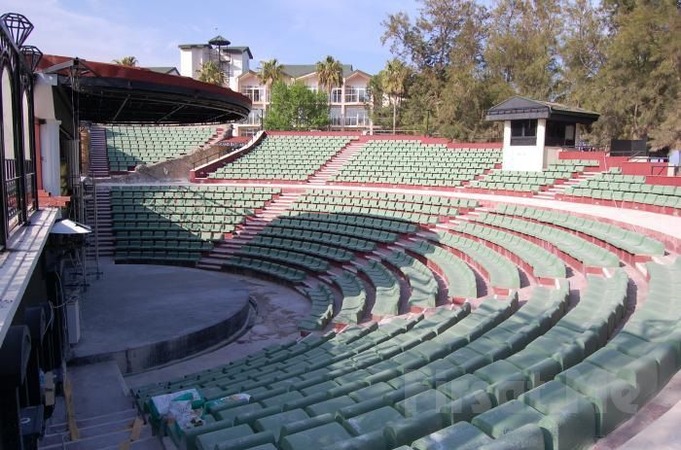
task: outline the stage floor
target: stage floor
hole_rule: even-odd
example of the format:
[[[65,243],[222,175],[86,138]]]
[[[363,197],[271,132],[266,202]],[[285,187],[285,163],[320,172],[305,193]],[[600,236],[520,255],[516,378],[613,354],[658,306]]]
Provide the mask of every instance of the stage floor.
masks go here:
[[[224,341],[241,330],[250,312],[248,287],[228,274],[181,267],[146,265],[115,264],[105,260],[100,266],[102,273],[99,280],[89,280],[90,285],[80,300],[81,322],[81,341],[73,347],[73,363],[86,363],[115,359],[123,373],[135,372],[166,363],[172,360],[188,356]]]

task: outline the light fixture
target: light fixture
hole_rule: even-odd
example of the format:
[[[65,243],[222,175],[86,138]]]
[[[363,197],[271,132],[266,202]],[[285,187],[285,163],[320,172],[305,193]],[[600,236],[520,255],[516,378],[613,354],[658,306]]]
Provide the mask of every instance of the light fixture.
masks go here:
[[[42,58],[43,54],[38,48],[32,45],[26,45],[19,48],[24,58],[25,63],[30,68],[31,74],[35,72]]]
[[[33,24],[23,15],[18,13],[4,13],[0,18],[10,33],[15,44],[19,48],[21,47],[34,28]]]

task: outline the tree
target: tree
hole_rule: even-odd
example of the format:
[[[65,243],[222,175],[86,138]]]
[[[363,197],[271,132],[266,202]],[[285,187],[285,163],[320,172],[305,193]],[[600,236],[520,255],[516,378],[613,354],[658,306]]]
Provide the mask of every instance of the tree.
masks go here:
[[[267,88],[268,92],[274,83],[282,80],[284,76],[283,67],[278,61],[277,59],[272,59],[265,61],[261,61],[261,65],[258,71],[258,76],[260,80]]]
[[[203,82],[219,86],[223,86],[225,83],[225,74],[217,62],[213,60],[209,60],[204,62],[199,70],[199,75],[198,79]]]
[[[679,113],[681,110],[681,91],[680,89],[674,102],[669,105],[665,121],[663,122],[650,133],[653,143],[657,147],[661,147],[668,146],[674,148],[681,148],[681,114]]]
[[[321,129],[329,124],[327,96],[323,93],[310,91],[304,84],[297,82],[289,86],[280,80],[272,84],[272,95],[269,109],[264,121],[265,128],[272,130],[300,130]]]
[[[329,55],[324,60],[316,62],[316,69],[319,86],[326,91],[328,106],[328,115],[331,116],[331,93],[333,88],[337,86],[341,86],[343,82],[343,77],[342,64],[331,56]]]
[[[465,19],[466,9],[460,6],[466,3],[474,3],[464,0],[420,0],[422,6],[419,10],[419,15],[414,21],[404,12],[389,15],[388,19],[382,22],[385,31],[381,38],[383,44],[390,43],[391,52],[400,59],[413,66],[419,71],[430,68],[437,77],[443,79],[446,68],[451,64],[451,49],[459,30],[460,25]]]
[[[613,138],[646,138],[664,123],[669,114],[679,114],[671,108],[681,88],[679,39],[675,38],[681,30],[681,14],[674,0],[649,1],[643,0],[611,0],[605,3],[608,27],[611,32],[604,51],[606,63],[600,69],[593,98],[595,109],[602,113],[601,119],[594,124],[595,134],[602,144]]]
[[[577,106],[589,106],[594,95],[593,90],[600,71],[606,61],[604,51],[608,38],[604,12],[601,6],[595,5],[589,0],[567,0],[563,8],[562,20],[563,26],[560,41],[560,53],[562,61],[562,74],[560,82],[560,92],[556,99],[564,100]]]
[[[394,58],[386,63],[385,67],[379,74],[382,91],[387,95],[392,106],[392,131],[395,135],[397,119],[397,111],[399,104],[403,97],[406,87],[407,80],[410,72],[408,67],[400,60]]]
[[[380,73],[371,77],[367,86],[367,91],[368,105],[371,115],[372,123],[380,128],[386,128],[390,127],[391,119],[391,112],[389,107],[384,103],[385,96],[382,86]]]
[[[326,91],[330,101],[332,87],[341,86],[343,82],[343,73],[342,64],[331,56],[327,56],[325,59],[316,63],[316,69],[319,85]]]
[[[133,56],[126,56],[120,59],[113,60],[114,63],[118,65],[130,67],[136,67],[138,63],[137,57]]]
[[[553,100],[556,93],[556,87],[560,77],[560,62],[558,40],[556,31],[560,26],[560,0],[500,0],[491,12],[488,37],[484,56],[490,82],[509,85],[514,93],[544,100]]]
[[[405,13],[392,14],[383,24],[385,30],[381,40],[384,44],[389,43],[393,54],[411,68],[412,74],[406,84],[400,107],[400,121],[402,126],[436,133],[450,137],[462,137],[461,133],[451,124],[467,116],[475,125],[466,126],[466,137],[484,127],[478,125],[484,121],[484,114],[456,108],[465,100],[479,104],[480,109],[489,103],[487,99],[469,98],[471,94],[485,89],[468,90],[468,83],[473,82],[478,86],[485,86],[483,51],[488,28],[488,10],[474,0],[421,0],[419,15],[413,20]]]

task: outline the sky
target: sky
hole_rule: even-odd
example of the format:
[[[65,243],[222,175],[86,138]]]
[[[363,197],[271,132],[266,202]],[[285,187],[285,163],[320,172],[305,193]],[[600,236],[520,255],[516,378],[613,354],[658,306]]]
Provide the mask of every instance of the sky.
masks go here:
[[[25,15],[35,27],[25,44],[36,45],[43,53],[77,57],[87,60],[107,62],[131,55],[137,58],[140,66],[174,66],[179,68],[180,61],[178,45],[206,43],[219,33],[236,46],[249,46],[253,55],[250,68],[257,70],[261,61],[276,58],[281,64],[313,64],[329,55],[355,68],[373,74],[381,70],[391,57],[389,44],[382,45],[380,40],[385,28],[381,24],[391,14],[403,11],[414,17],[419,9],[418,0],[249,0],[243,1],[219,0],[0,0],[0,13],[15,12]]]

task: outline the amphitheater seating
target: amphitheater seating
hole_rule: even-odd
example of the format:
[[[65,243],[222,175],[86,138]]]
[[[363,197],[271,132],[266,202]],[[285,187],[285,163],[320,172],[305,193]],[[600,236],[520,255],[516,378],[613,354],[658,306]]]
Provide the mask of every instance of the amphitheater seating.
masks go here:
[[[264,260],[257,257],[238,255],[221,262],[222,267],[226,268],[232,271],[243,271],[246,273],[257,273],[292,283],[298,283],[303,281],[306,277],[306,273],[302,270],[291,267],[287,264]]]
[[[152,164],[185,155],[195,148],[207,142],[217,131],[216,127],[200,126],[132,126],[115,125],[106,127],[107,153],[111,172],[125,172],[133,169],[140,164]]]
[[[598,268],[611,267],[619,267],[620,262],[617,255],[595,244],[589,242],[576,235],[553,226],[545,225],[503,215],[490,213],[484,213],[473,220],[481,223],[508,230],[551,243],[558,249],[587,268],[592,267]]]
[[[351,261],[355,256],[353,252],[338,247],[316,243],[298,239],[276,238],[271,237],[264,234],[260,234],[249,240],[249,245],[274,249],[293,250],[298,252],[321,257],[331,261],[342,263]]]
[[[532,171],[492,171],[481,179],[472,180],[468,186],[470,188],[488,190],[515,192],[523,192],[536,194],[559,182],[567,180],[579,173],[584,171],[587,167],[598,166],[598,162],[589,160],[569,161],[571,160],[562,160],[548,166],[540,172]]]
[[[451,253],[438,246],[422,240],[413,242],[407,246],[408,250],[425,258],[429,262],[428,266],[439,272],[446,282],[449,298],[460,303],[466,299],[478,297],[475,275],[470,267],[462,260],[456,257]]]
[[[439,288],[432,271],[425,265],[415,258],[402,251],[394,251],[383,257],[384,261],[390,264],[400,271],[406,278],[411,290],[408,300],[408,305],[411,312],[419,312],[424,309],[435,307],[438,296]]]
[[[201,427],[184,431],[168,430],[172,437],[192,449],[206,435],[247,424],[251,429],[242,429],[249,435],[271,431],[279,448],[296,448],[300,445],[324,445],[329,434],[353,441],[383,442],[391,448],[418,439],[426,433],[445,427],[452,422],[451,414],[461,414],[451,402],[467,401],[470,393],[481,394],[481,386],[487,393],[491,408],[496,403],[495,395],[505,395],[510,385],[501,368],[487,370],[483,367],[503,355],[488,352],[488,345],[480,344],[481,339],[502,343],[506,336],[493,334],[496,327],[513,317],[518,300],[506,299],[498,300],[486,299],[478,310],[465,317],[468,308],[453,311],[441,309],[429,317],[418,316],[412,319],[398,319],[377,327],[356,328],[333,337],[319,337],[306,344],[305,338],[299,344],[278,346],[222,368],[138,391],[137,395],[141,403],[154,395],[193,386],[212,393],[205,406],[213,421]],[[555,312],[564,308],[564,297],[567,291],[562,289],[563,300],[552,303],[538,298],[531,301],[533,310],[515,321],[526,321],[527,330],[540,327],[534,315],[543,310],[547,316],[558,318]],[[228,397],[235,392],[255,392],[249,400],[235,400]],[[223,440],[218,444],[230,449],[237,441]],[[466,358],[471,352],[477,356],[474,366]],[[442,407],[447,413],[432,411],[433,406]],[[241,429],[222,436],[241,435]],[[220,391],[212,387],[222,384],[227,389]],[[273,373],[289,373],[281,377],[267,375]],[[470,346],[467,353],[456,353]],[[275,364],[276,372],[268,370]],[[259,385],[269,389],[258,390]]]
[[[219,168],[211,174],[209,178],[233,180],[254,180],[258,179],[275,180],[301,181],[305,180],[350,142],[351,138],[342,136],[301,136],[276,135],[265,137],[258,145],[243,156]]]
[[[579,304],[545,333],[532,341],[523,349],[503,360],[496,361],[474,372],[482,382],[473,379],[467,380],[463,390],[457,385],[459,392],[471,392],[472,386],[485,389],[485,379],[501,379],[501,389],[493,390],[494,396],[489,400],[481,390],[461,396],[454,404],[443,407],[440,412],[450,412],[452,425],[422,437],[412,443],[412,448],[437,448],[437,441],[454,448],[520,448],[588,448],[598,436],[602,436],[628,416],[613,404],[615,394],[625,395],[619,399],[626,399],[631,386],[587,361],[607,359],[598,348],[605,340],[588,345],[589,337],[606,331],[609,316],[623,309],[627,278],[623,271],[617,271],[610,280],[590,276],[588,286]],[[509,326],[518,327],[513,322],[520,320],[527,305],[510,318]],[[565,357],[575,349],[581,349],[569,359]],[[565,301],[556,299],[560,308],[565,308]],[[547,310],[544,317],[552,316],[553,312]],[[502,333],[498,325],[492,332]],[[529,308],[530,317],[538,317]],[[539,439],[538,429],[544,439]],[[579,322],[590,315],[586,322]]]
[[[272,226],[294,228],[302,231],[315,232],[328,232],[355,238],[383,243],[393,243],[398,237],[397,233],[407,233],[413,230],[413,225],[401,221],[389,219],[379,219],[368,217],[338,214],[301,213],[293,211],[289,217],[279,217],[271,222]]]
[[[374,140],[367,143],[341,170],[333,181],[340,183],[361,183],[451,187],[460,186],[462,182],[472,179],[501,162],[501,151],[497,149],[448,149],[444,144],[425,144],[415,140]],[[413,168],[419,166],[419,171]]]
[[[455,216],[477,206],[479,202],[469,199],[451,198],[427,195],[341,190],[330,191],[317,189],[310,191],[298,199],[294,210],[301,211],[350,214],[367,216],[386,217],[418,223],[435,224],[442,218]]]
[[[371,310],[372,317],[394,316],[399,314],[400,310],[399,306],[400,298],[400,285],[394,274],[380,262],[375,260],[370,260],[358,266],[359,270],[369,279],[375,291],[375,296],[374,305]]]
[[[438,308],[427,316],[419,315],[366,326],[353,326],[341,333],[314,336],[268,348],[233,363],[165,383],[151,385],[134,392],[139,403],[148,409],[152,396],[196,388],[202,395],[204,425],[184,430],[166,425],[152,412],[152,422],[184,448],[243,448],[264,443],[282,449],[322,446],[330,448],[395,448],[405,444],[413,448],[585,448],[628,418],[678,370],[681,335],[678,331],[678,278],[668,280],[681,274],[681,262],[666,266],[650,265],[652,298],[636,311],[622,332],[604,346],[623,317],[628,278],[623,270],[616,270],[610,278],[589,275],[587,287],[574,309],[567,310],[568,283],[560,282],[558,289],[536,286],[529,301],[519,307],[516,299],[485,299],[475,311]],[[646,333],[639,324],[671,310],[673,314],[662,319],[664,326],[652,325],[652,334],[635,337],[645,344],[636,344],[633,333]],[[662,306],[653,299],[676,288],[675,295]],[[632,410],[622,407],[621,399],[631,399]],[[624,353],[641,351],[641,358]],[[659,361],[671,364],[664,372]]]
[[[224,234],[233,231],[237,225],[272,198],[280,190],[268,188],[240,188],[148,185],[144,186],[116,186],[111,189],[112,226],[115,238],[115,249],[114,258],[116,262],[142,262],[192,264],[200,258],[202,252],[212,250],[214,241],[222,240]]]
[[[325,272],[329,267],[329,262],[325,259],[292,250],[275,249],[267,246],[260,246],[249,243],[237,250],[235,255],[243,255],[264,260],[270,260],[281,263],[291,267],[295,267],[312,272]]]
[[[645,359],[648,365],[657,365],[659,370],[657,383],[648,382],[656,385],[657,390],[664,386],[674,373],[681,368],[681,335],[678,323],[681,318],[681,291],[680,287],[681,273],[681,258],[677,258],[674,263],[667,265],[652,263],[646,265],[650,277],[648,297],[645,303],[638,308],[620,332],[609,342],[607,346],[632,357]],[[649,362],[651,357],[655,363]]]
[[[323,283],[319,283],[316,286],[305,289],[305,293],[312,305],[311,310],[307,317],[301,320],[298,325],[300,330],[307,331],[311,331],[320,330],[326,327],[333,317],[334,313],[334,297],[333,293],[329,287]]]
[[[640,233],[626,230],[617,226],[561,212],[527,207],[520,205],[500,205],[494,213],[532,219],[541,222],[559,226],[565,229],[577,231],[585,235],[594,237],[632,255],[641,256],[663,256],[665,252],[663,243]]]
[[[338,287],[342,293],[341,309],[333,320],[335,323],[346,324],[351,323],[355,324],[359,322],[366,310],[366,291],[364,286],[360,279],[354,274],[348,271],[343,271],[342,274],[334,276],[332,280]]]
[[[476,201],[427,195],[317,189],[303,193],[289,211],[278,217],[222,263],[227,270],[264,275],[294,286],[310,300],[311,311],[298,323],[304,337],[259,351],[235,362],[134,391],[139,406],[149,412],[153,426],[186,450],[249,448],[268,449],[349,448],[586,448],[628,419],[661,390],[681,366],[681,258],[669,265],[645,264],[650,281],[648,299],[622,328],[627,309],[628,274],[619,268],[622,253],[649,258],[666,254],[663,243],[620,227],[557,212],[516,205],[501,205],[493,212],[470,216],[471,221],[433,226],[478,205]],[[256,188],[124,186],[111,189],[117,262],[194,262],[246,218],[265,205],[280,190]],[[598,164],[591,160],[561,162],[541,175],[487,172],[494,167],[492,150],[450,150],[446,146],[406,141],[370,141],[341,172],[334,181],[452,187],[486,172],[487,176],[470,186],[535,192]],[[213,178],[305,180],[348,141],[332,149],[320,145],[304,163],[283,162],[275,169],[264,170],[268,151],[297,158],[311,141],[272,136],[248,155],[213,174]],[[152,396],[181,392],[195,388],[201,396],[193,405],[202,416],[191,429],[167,422],[152,408]],[[587,286],[574,302],[567,302],[570,291],[566,266],[561,257],[572,267],[608,269],[586,276]],[[530,299],[521,304],[515,291],[521,287],[522,273],[513,261],[545,284],[532,286]],[[475,268],[496,294],[477,301],[474,310],[464,299],[478,297]],[[432,173],[413,174],[414,160],[423,164],[424,155],[433,158]],[[435,306],[445,285],[448,298],[462,304],[459,308]],[[335,331],[319,334],[331,323]]]
[[[326,246],[334,246],[339,248],[344,251],[354,251],[365,252],[372,251],[376,246],[376,242],[366,239],[349,236],[345,234],[339,234],[334,231],[319,231],[308,228],[298,228],[300,222],[281,219],[272,221],[266,228],[259,232],[259,236],[269,237],[275,239],[280,238],[290,240],[309,242],[310,245],[319,244]],[[351,231],[356,231],[354,227]]]
[[[681,207],[681,186],[671,186],[646,183],[645,175],[625,175],[612,170],[597,175],[574,186],[568,187],[563,194],[563,198],[569,199],[573,201],[588,200],[609,205],[640,209],[646,208],[658,212],[676,214]]]
[[[172,428],[168,430],[175,438],[183,441],[189,448],[196,448],[197,437],[202,434],[244,424],[260,432],[272,425],[282,444],[289,432],[278,425],[285,421],[304,417],[294,411],[302,409],[306,416],[320,416],[328,410],[323,406],[331,400],[337,405],[348,404],[339,409],[345,421],[357,424],[355,430],[365,430],[373,423],[379,422],[356,419],[363,414],[376,415],[376,407],[369,409],[361,402],[369,395],[390,395],[384,400],[394,404],[405,398],[406,391],[398,387],[406,380],[398,374],[412,367],[429,366],[425,355],[430,354],[428,347],[420,348],[438,329],[441,334],[453,329],[469,310],[465,308],[453,311],[442,309],[425,319],[421,315],[410,319],[396,319],[379,327],[360,327],[346,331],[335,338],[331,335],[302,340],[297,344],[287,344],[270,348],[235,363],[161,385],[156,385],[137,392],[140,402],[146,402],[151,396],[197,386],[205,393],[212,393],[205,408],[213,417],[205,426],[180,433]],[[490,306],[471,314],[471,323],[447,339],[466,337],[471,329],[489,329],[508,315],[518,305],[514,301],[490,299]],[[252,395],[249,402],[229,396],[236,392],[247,392]],[[424,368],[419,377],[434,377],[441,371]],[[404,387],[410,392],[416,393],[422,389]],[[461,373],[450,365],[449,374]],[[298,429],[297,425],[290,423],[291,429]],[[320,418],[316,425],[326,420]],[[353,430],[349,424],[344,429]],[[222,385],[225,389],[214,389]]]
[[[460,256],[475,261],[486,274],[492,287],[504,290],[516,289],[520,288],[520,279],[518,269],[512,262],[493,250],[478,242],[461,236],[446,232],[437,232],[431,238],[441,244],[456,250]]]
[[[559,257],[536,244],[515,235],[493,228],[470,222],[463,222],[455,228],[455,231],[480,238],[493,243],[503,248],[516,255],[530,265],[532,269],[532,274],[537,278],[565,278],[567,274],[565,265]]]

